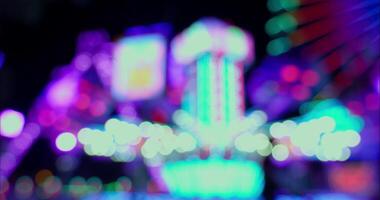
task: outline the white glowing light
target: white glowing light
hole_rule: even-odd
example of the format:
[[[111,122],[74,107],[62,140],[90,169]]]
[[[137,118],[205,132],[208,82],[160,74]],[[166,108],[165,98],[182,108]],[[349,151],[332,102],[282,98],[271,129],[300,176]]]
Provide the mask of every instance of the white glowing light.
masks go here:
[[[153,124],[149,122],[143,122],[138,125],[117,119],[109,119],[105,124],[104,131],[86,128],[81,129],[78,133],[78,139],[80,143],[84,145],[84,150],[88,155],[99,156],[110,156],[114,161],[121,162],[128,162],[131,156],[128,152],[123,150],[134,148],[143,138],[147,138],[141,148],[141,152],[142,156],[148,159],[151,159],[155,157],[159,154],[165,156],[169,156],[175,149],[179,152],[186,152],[194,150],[196,147],[196,141],[190,134],[181,134],[178,136],[175,135],[173,129],[167,125]]]
[[[287,120],[282,123],[280,122],[273,123],[270,128],[270,133],[272,136],[272,137],[280,139],[281,138],[289,136],[292,134],[294,134],[295,128],[296,130],[297,125],[294,121],[288,120]]]
[[[149,138],[144,144],[141,149],[141,152],[144,157],[148,159],[150,159],[156,156],[159,150],[159,141],[153,138]]]
[[[176,150],[181,153],[184,152],[188,152],[194,150],[196,147],[196,141],[190,134],[186,133],[181,133],[183,134],[179,134],[176,139]]]
[[[75,148],[75,147],[77,143],[76,137],[72,133],[66,132],[59,134],[58,137],[56,139],[55,144],[56,142],[56,147],[60,150],[65,152],[70,151]]]
[[[257,150],[263,150],[267,148],[268,148],[269,144],[270,146],[271,144],[268,137],[264,134],[262,133],[258,133],[260,134],[255,134],[254,136],[253,145],[256,146]]]
[[[272,155],[275,160],[279,161],[283,161],[287,159],[289,155],[289,151],[287,147],[285,145],[281,144],[278,144],[274,146],[272,150]]]
[[[270,128],[270,133],[274,138],[281,139],[288,136],[293,146],[300,148],[298,149],[306,156],[310,157],[315,156],[322,161],[343,161],[348,159],[351,153],[349,147],[356,147],[360,142],[360,134],[353,130],[339,131],[335,131],[336,123],[332,117],[325,116],[323,117],[317,118],[302,122],[298,124],[289,120],[282,122],[273,123]]]
[[[12,110],[8,109],[0,113],[0,134],[3,136],[12,138],[16,137],[20,135],[23,129],[25,121],[23,114],[19,112]]]
[[[265,147],[265,148],[259,149],[258,148],[257,153],[262,156],[269,156],[271,154],[273,146],[271,143],[268,143]]]
[[[255,136],[254,136],[251,134],[243,134],[239,136],[236,139],[234,144],[235,144],[236,149],[240,150],[239,151],[251,153],[255,151],[258,148],[254,145],[253,145],[255,141]]]

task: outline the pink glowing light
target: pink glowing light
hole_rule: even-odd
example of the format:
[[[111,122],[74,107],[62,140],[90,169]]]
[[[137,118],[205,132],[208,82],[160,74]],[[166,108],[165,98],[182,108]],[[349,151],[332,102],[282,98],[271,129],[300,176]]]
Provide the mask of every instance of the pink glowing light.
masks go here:
[[[97,117],[101,116],[107,111],[107,107],[106,103],[100,100],[96,100],[98,101],[93,102],[90,107],[90,112],[92,116]]]
[[[311,92],[309,88],[302,85],[296,85],[291,88],[291,93],[294,99],[301,101],[305,100],[309,98],[311,94]]]
[[[320,81],[320,77],[318,73],[316,71],[312,70],[307,70],[302,73],[302,75],[301,80],[304,85],[312,87],[312,86],[316,86],[319,82]]]
[[[90,105],[91,101],[90,97],[87,94],[83,93],[77,96],[79,97],[77,98],[75,104],[76,108],[80,109],[78,110],[83,110],[87,109]]]
[[[3,136],[12,138],[16,137],[20,135],[23,129],[25,121],[25,119],[22,113],[9,109],[4,111],[0,114],[0,134]]]
[[[294,82],[298,80],[300,73],[299,69],[294,65],[286,65],[281,69],[280,74],[283,80],[287,82]]]

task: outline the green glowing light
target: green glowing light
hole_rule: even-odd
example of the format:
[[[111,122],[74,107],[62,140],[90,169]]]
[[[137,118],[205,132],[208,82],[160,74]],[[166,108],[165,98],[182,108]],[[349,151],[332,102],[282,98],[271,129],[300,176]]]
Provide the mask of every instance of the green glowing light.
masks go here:
[[[364,126],[364,122],[362,118],[358,116],[354,115],[344,106],[338,101],[334,99],[330,99],[324,101],[305,104],[301,107],[301,112],[306,114],[302,117],[302,121],[306,121],[311,119],[320,118],[324,116],[333,118],[336,124],[335,131],[354,130],[360,132]]]
[[[281,6],[286,10],[290,10],[298,7],[299,5],[299,0],[281,0],[280,3],[281,1]]]
[[[295,18],[291,15],[287,13],[286,13],[279,16],[274,17],[267,22],[265,27],[268,34],[273,35],[277,34],[281,32],[290,32],[294,30],[298,24],[296,18]]]
[[[209,106],[210,124],[214,124],[217,120],[217,112],[218,106],[217,108],[218,95],[216,91],[217,91],[217,86],[216,82],[217,78],[216,79],[217,73],[215,59],[216,58],[211,58],[209,65],[210,65],[209,70],[209,93],[210,91],[209,98],[210,98],[209,103],[210,103]]]
[[[270,54],[275,56],[284,53],[290,49],[291,45],[291,41],[286,37],[282,37],[273,40],[268,43],[267,48],[267,52]]]
[[[230,66],[226,63],[224,63],[223,68],[223,72],[222,76],[224,83],[223,92],[224,90],[224,97],[223,102],[225,103],[224,105],[224,109],[225,109],[222,115],[223,116],[225,117],[225,121],[228,123],[231,119],[230,112],[231,108],[230,107],[230,99],[232,94],[230,94],[230,88],[231,86],[229,84],[230,81],[229,74],[230,69],[229,68]]]
[[[264,177],[262,169],[258,163],[246,161],[232,160],[226,160],[218,158],[213,158],[206,160],[191,160],[172,162],[166,163],[162,170],[162,174],[165,181],[168,185],[169,190],[176,196],[183,197],[193,198],[197,197],[202,198],[248,198],[252,199],[259,197],[262,192],[264,184]]]
[[[200,121],[206,125],[210,124],[211,120],[210,106],[211,106],[210,98],[211,90],[210,85],[211,80],[210,79],[210,68],[213,67],[210,63],[211,63],[212,59],[211,55],[205,55],[201,58],[200,58],[197,64],[197,99],[198,97],[197,104],[198,102],[197,107],[198,117]]]
[[[300,4],[299,0],[269,0],[267,5],[268,9],[272,12],[277,12],[282,10],[286,10],[289,11],[298,7]]]

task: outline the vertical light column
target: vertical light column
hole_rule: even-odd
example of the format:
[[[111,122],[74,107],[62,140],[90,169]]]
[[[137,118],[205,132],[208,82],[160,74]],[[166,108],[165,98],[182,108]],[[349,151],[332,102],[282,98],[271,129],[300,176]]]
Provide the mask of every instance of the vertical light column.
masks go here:
[[[218,120],[218,113],[220,109],[220,105],[218,103],[219,95],[218,88],[220,84],[217,78],[219,71],[217,67],[217,57],[211,55],[210,57],[209,68],[210,73],[209,74],[209,81],[210,79],[209,85],[210,89],[209,98],[210,104],[209,109],[209,113],[211,121],[211,124],[215,124]]]
[[[211,81],[210,77],[211,73],[211,56],[208,54],[203,56],[198,60],[196,64],[197,70],[196,74],[197,78],[197,87],[196,85],[197,93],[197,114],[199,121],[203,123],[205,125],[209,125],[211,122],[210,108],[211,104],[210,97],[212,91],[210,85],[211,85]]]
[[[221,84],[220,91],[221,104],[220,106],[222,111],[221,114],[221,122],[227,125],[234,121],[238,120],[239,118],[243,117],[243,107],[240,105],[243,100],[243,95],[239,89],[241,84],[242,80],[238,79],[241,68],[233,62],[227,58],[223,58],[220,62],[220,71],[221,75],[220,84]]]
[[[196,113],[191,113],[200,126],[200,134],[206,144],[223,148],[227,143],[229,136],[224,134],[231,132],[231,124],[243,118],[244,114],[244,94],[242,91],[242,82],[243,66],[249,63],[253,60],[253,41],[249,34],[238,28],[214,19],[206,19],[197,22],[182,33],[175,37],[172,48],[175,63],[179,68],[186,69],[192,69],[196,72],[192,74],[184,73],[188,81],[184,84],[189,84],[190,80],[195,76],[195,87],[184,87],[189,90],[195,90],[195,97],[196,101],[192,106],[187,96],[184,99],[183,108],[188,108],[195,107]],[[184,91],[186,95],[189,93]]]

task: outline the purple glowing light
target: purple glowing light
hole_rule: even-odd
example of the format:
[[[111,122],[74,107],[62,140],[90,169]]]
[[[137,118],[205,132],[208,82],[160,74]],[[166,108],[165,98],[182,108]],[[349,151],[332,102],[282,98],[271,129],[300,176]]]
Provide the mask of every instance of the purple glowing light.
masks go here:
[[[54,106],[63,107],[69,106],[74,100],[76,95],[77,81],[75,78],[71,77],[64,77],[63,79],[59,80],[51,85],[47,93],[47,99],[50,104]]]
[[[9,153],[5,153],[1,155],[0,160],[1,165],[0,166],[0,170],[3,171],[7,171],[15,167],[16,165],[16,160],[15,156],[11,153],[7,152]]]
[[[3,136],[7,137],[12,138],[16,137],[20,135],[23,129],[25,121],[25,119],[22,113],[9,109],[8,110],[4,110],[0,115],[0,134]]]
[[[74,58],[73,62],[74,62],[75,69],[76,68],[81,71],[85,71],[89,69],[91,67],[92,61],[92,60],[89,54],[83,53],[78,55]]]

